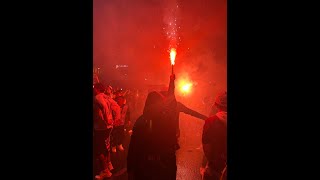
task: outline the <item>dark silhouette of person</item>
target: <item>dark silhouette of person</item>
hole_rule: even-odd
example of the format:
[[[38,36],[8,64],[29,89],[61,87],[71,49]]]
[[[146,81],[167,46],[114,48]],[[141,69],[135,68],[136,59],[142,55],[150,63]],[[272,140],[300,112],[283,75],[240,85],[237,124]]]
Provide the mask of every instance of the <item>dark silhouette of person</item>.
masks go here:
[[[223,92],[217,96],[215,103],[216,108],[217,107],[218,111],[215,115],[207,119],[204,124],[202,138],[203,150],[207,160],[207,164],[205,170],[203,178],[205,180],[218,180],[226,177],[227,157],[227,93]]]
[[[128,152],[127,161],[127,171],[129,176],[129,180],[175,180],[177,168],[176,161],[176,132],[177,126],[176,120],[177,104],[174,95],[174,82],[175,78],[174,75],[170,77],[169,93],[165,96],[158,92],[154,91],[150,92],[147,97],[142,115],[137,120],[134,125]]]

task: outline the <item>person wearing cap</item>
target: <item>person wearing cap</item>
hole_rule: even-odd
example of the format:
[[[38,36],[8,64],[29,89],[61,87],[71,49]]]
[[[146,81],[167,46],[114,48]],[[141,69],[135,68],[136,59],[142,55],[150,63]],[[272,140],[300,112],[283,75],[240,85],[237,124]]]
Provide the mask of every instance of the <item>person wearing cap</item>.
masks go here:
[[[216,99],[214,104],[217,109],[217,113],[211,117],[205,120],[205,125],[204,123],[202,138],[203,150],[207,160],[207,164],[205,170],[203,178],[205,180],[218,180],[225,174],[222,172],[226,171],[227,161],[227,92],[223,92],[218,95]]]

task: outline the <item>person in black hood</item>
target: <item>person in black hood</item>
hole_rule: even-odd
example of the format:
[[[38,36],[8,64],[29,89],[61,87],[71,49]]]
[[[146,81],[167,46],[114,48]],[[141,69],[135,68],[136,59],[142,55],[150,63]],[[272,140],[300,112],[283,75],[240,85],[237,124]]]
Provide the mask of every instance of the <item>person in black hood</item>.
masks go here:
[[[176,140],[176,121],[175,114],[177,106],[172,88],[174,88],[174,75],[170,77],[169,92],[167,96],[163,96],[161,93],[154,91],[150,92],[147,97],[142,115],[137,120],[134,125],[128,152],[127,161],[127,171],[129,176],[129,180],[176,180],[176,171],[177,171],[175,150]]]

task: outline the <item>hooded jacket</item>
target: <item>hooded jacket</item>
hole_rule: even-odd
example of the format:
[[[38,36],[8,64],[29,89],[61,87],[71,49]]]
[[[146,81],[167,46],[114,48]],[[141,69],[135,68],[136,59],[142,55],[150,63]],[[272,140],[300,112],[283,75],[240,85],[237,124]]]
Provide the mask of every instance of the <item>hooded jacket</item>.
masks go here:
[[[141,164],[143,157],[149,155],[153,155],[174,154],[175,150],[174,146],[175,144],[175,132],[174,113],[175,103],[169,103],[168,105],[164,98],[160,93],[156,92],[149,93],[144,106],[143,115],[138,118],[134,125],[128,152],[127,161],[127,172],[131,171],[139,165],[136,164]]]

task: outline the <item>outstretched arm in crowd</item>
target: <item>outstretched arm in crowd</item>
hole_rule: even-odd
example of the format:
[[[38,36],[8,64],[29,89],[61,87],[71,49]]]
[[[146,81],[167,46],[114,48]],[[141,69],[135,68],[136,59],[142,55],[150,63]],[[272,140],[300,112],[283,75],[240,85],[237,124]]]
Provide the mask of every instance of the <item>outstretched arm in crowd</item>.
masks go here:
[[[189,108],[182,104],[183,103],[178,102],[177,104],[178,112],[184,112],[182,113],[188,114],[194,117],[204,120],[206,120],[208,117],[200,113]]]

